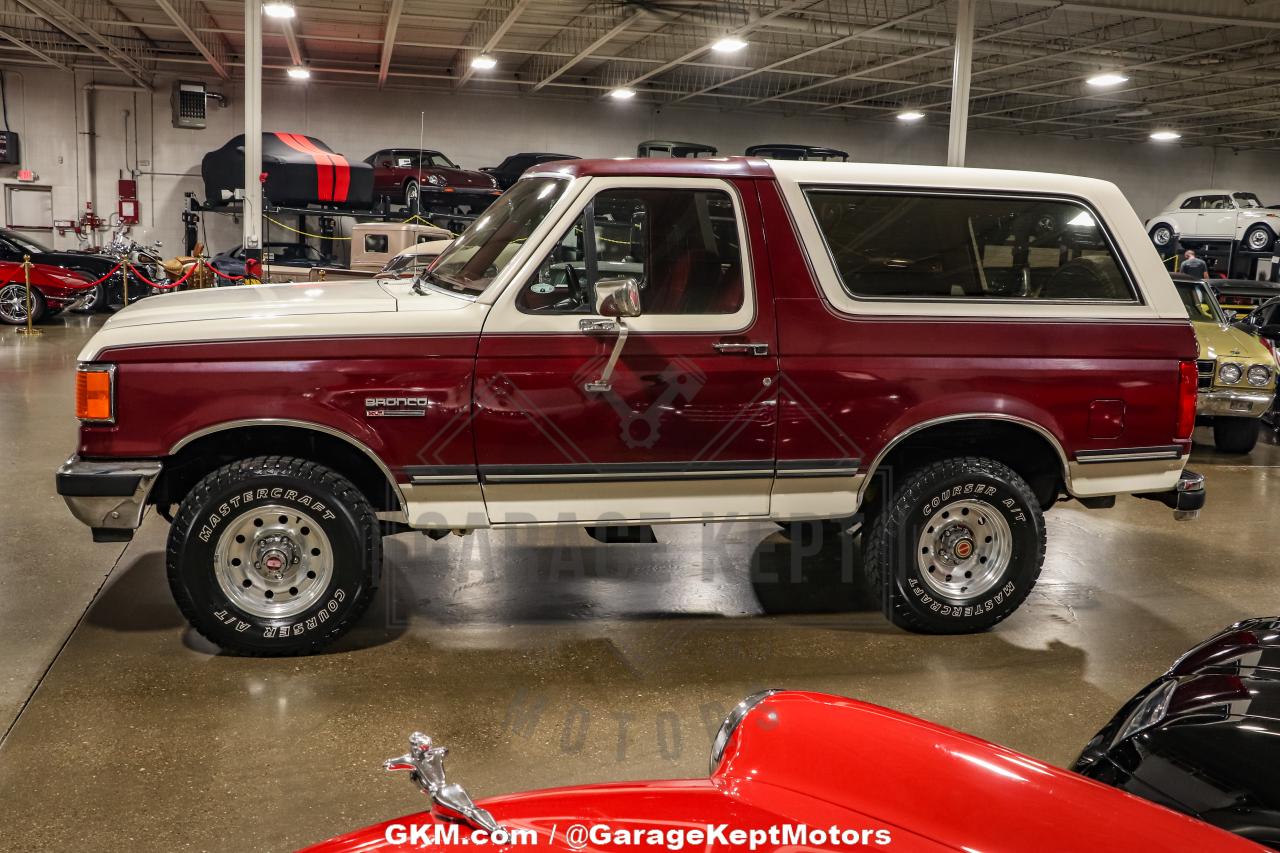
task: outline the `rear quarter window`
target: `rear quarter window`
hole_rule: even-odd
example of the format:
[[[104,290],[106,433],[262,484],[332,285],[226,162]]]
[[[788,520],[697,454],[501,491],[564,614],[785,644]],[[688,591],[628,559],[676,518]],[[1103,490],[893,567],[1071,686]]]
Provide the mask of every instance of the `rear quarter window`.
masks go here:
[[[854,297],[886,300],[1095,301],[1134,303],[1139,300],[1098,217],[1082,203],[1066,199],[865,192],[812,187],[805,192],[821,234],[845,290]]]

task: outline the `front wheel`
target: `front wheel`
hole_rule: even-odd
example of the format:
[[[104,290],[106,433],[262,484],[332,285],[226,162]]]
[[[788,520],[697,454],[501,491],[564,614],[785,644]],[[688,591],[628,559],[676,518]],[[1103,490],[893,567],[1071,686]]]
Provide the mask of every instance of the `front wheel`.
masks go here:
[[[27,324],[28,304],[27,288],[25,283],[12,282],[0,288],[0,322],[10,325],[23,325]],[[44,298],[38,289],[33,287],[30,291],[30,310],[32,323],[39,323],[45,316],[47,308]]]
[[[419,213],[419,207],[420,186],[416,180],[411,179],[405,183],[404,191],[405,205],[411,213]]]
[[[1213,422],[1214,443],[1217,450],[1227,453],[1240,454],[1248,453],[1253,450],[1257,443],[1259,435],[1259,426],[1256,419],[1245,417],[1216,417]]]
[[[979,457],[961,457],[942,460],[910,474],[872,524],[864,544],[864,564],[871,587],[883,589],[885,615],[897,626],[920,633],[955,634],[985,631],[1007,617],[1025,600],[1041,572],[1045,551],[1045,528],[1041,508],[1029,486],[1016,472],[996,460]]]
[[[293,655],[314,652],[344,634],[369,606],[380,570],[381,540],[375,513],[364,495],[346,478],[325,467],[299,458],[268,456],[227,464],[202,479],[182,501],[167,540],[167,575],[176,603],[196,630],[226,651],[247,655]]]
[[[1245,234],[1242,242],[1246,250],[1254,252],[1264,252],[1270,250],[1275,242],[1276,237],[1266,225],[1256,225],[1248,230]]]

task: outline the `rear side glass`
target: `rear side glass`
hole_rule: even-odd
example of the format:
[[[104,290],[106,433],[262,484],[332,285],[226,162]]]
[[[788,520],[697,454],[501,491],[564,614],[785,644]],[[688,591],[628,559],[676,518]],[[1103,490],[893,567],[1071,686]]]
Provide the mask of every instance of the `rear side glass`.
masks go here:
[[[1095,215],[1082,204],[1070,200],[870,193],[812,188],[805,193],[844,288],[854,297],[891,299],[1137,302],[1135,293]]]

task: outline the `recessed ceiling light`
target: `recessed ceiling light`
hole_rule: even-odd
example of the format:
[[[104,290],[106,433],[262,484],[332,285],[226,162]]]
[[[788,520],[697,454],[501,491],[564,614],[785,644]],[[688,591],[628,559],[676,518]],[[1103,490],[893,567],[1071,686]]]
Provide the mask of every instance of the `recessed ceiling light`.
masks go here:
[[[1124,83],[1128,81],[1128,77],[1118,73],[1103,73],[1087,78],[1086,83],[1091,86],[1102,88],[1116,86]]]
[[[925,118],[925,114],[922,112],[914,110],[907,110],[897,114],[896,118],[901,121],[908,122],[915,122]]]
[[[471,67],[480,70],[490,70],[496,67],[497,63],[496,59],[486,54],[481,54],[472,59],[471,63]]]
[[[311,75],[309,69],[303,66],[293,66],[287,69],[287,74],[290,78],[297,79],[308,79]]]
[[[745,48],[748,46],[748,42],[740,38],[732,36],[726,36],[713,43],[711,47],[713,51],[724,53],[729,53],[736,52]]]
[[[283,19],[290,19],[296,17],[296,10],[292,2],[284,2],[281,0],[275,0],[275,2],[267,2],[262,6],[263,13],[269,17]]]
[[[618,87],[609,92],[610,97],[619,100],[628,100],[634,97],[636,94],[635,90],[625,87]]]
[[[1149,138],[1155,141],[1173,141],[1181,138],[1181,134],[1177,132],[1169,130],[1160,130],[1151,133]]]

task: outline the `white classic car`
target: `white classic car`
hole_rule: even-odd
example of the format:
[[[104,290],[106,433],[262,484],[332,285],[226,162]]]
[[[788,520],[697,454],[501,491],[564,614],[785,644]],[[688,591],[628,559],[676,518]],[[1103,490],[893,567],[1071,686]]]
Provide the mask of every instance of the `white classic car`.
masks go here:
[[[1237,240],[1247,251],[1262,252],[1271,249],[1280,233],[1280,212],[1266,208],[1253,192],[1226,189],[1189,190],[1174,198],[1164,211],[1147,221],[1146,228],[1157,249],[1167,249],[1175,239]]]

